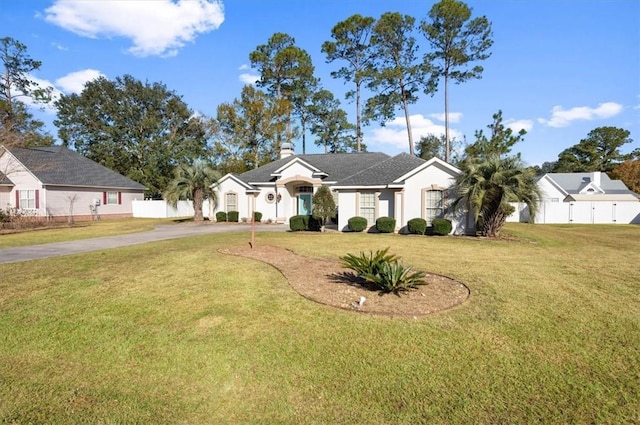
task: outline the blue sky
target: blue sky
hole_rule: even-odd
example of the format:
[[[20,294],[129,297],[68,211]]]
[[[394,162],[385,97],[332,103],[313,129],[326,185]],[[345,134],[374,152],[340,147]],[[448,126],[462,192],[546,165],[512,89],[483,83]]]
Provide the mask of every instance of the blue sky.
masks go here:
[[[310,53],[323,86],[332,91],[355,122],[355,105],[344,100],[344,93],[352,87],[329,75],[342,64],[326,62],[320,46],[329,39],[332,26],[356,13],[376,18],[389,11],[411,15],[419,21],[427,17],[432,1],[402,0],[231,0],[222,2],[189,0],[185,1],[37,1],[1,0],[0,5],[0,37],[10,36],[27,45],[30,56],[43,62],[35,78],[63,93],[78,92],[87,80],[103,75],[111,79],[128,73],[143,81],[161,82],[180,95],[191,108],[205,115],[214,116],[218,105],[238,97],[244,84],[255,80],[257,73],[249,68],[248,54],[276,32],[284,32],[295,38],[296,44]],[[562,150],[577,143],[597,126],[616,126],[629,130],[635,142],[624,146],[624,153],[640,146],[640,2],[634,0],[616,1],[595,0],[573,1],[522,0],[518,1],[468,1],[475,16],[485,15],[492,23],[494,44],[491,57],[483,63],[483,78],[450,87],[451,127],[454,135],[473,143],[475,129],[485,129],[499,108],[511,127],[527,129],[526,139],[515,147],[529,165],[555,160]],[[381,151],[391,154],[409,151],[402,116],[398,110],[397,122],[389,122],[384,129],[375,124],[364,128],[364,141],[370,151]],[[418,103],[410,107],[415,138],[431,133],[443,134],[443,94],[441,90],[433,96],[422,95]],[[56,111],[35,112],[48,124],[52,135],[58,134],[52,123]],[[423,52],[428,44],[420,33],[415,34]],[[307,139],[307,153],[321,152]]]

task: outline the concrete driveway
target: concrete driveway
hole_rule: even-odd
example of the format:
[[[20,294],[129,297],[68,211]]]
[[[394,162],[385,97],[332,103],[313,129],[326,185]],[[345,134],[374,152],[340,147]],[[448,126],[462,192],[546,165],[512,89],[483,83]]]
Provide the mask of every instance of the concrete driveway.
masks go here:
[[[198,224],[190,223],[181,223],[183,224],[161,225],[151,231],[97,238],[28,246],[15,248],[0,249],[0,264],[20,262],[37,259],[96,251],[144,243],[212,233],[217,233],[243,231],[249,233],[251,229],[249,224],[220,224],[216,225],[209,223]],[[273,231],[287,231],[290,226],[283,224],[256,225],[256,232]]]

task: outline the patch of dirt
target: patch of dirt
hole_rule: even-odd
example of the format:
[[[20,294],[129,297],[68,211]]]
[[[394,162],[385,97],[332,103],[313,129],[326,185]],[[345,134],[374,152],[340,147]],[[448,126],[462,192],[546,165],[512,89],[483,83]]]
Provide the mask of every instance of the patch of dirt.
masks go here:
[[[293,289],[306,298],[325,305],[358,312],[391,316],[413,317],[423,316],[449,309],[462,303],[469,297],[470,291],[466,285],[448,277],[427,273],[424,284],[413,290],[402,292],[400,296],[392,294],[380,295],[379,291],[366,286],[350,269],[342,268],[338,260],[334,261],[307,257],[299,255],[290,250],[272,246],[260,246],[255,248],[232,248],[219,250],[223,253],[251,258],[270,264],[282,273]],[[360,306],[361,296],[366,299]]]

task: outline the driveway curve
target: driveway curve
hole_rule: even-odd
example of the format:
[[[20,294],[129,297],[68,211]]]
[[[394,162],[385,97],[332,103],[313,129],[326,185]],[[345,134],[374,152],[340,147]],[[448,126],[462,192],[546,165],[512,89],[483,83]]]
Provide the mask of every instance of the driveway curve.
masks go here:
[[[235,224],[213,225],[209,223],[198,224],[190,223],[161,225],[150,231],[96,238],[44,244],[13,248],[0,249],[0,264],[12,263],[102,250],[151,242],[206,234],[241,231],[250,232],[250,226],[246,224]],[[289,227],[283,224],[275,224],[273,225],[261,225],[256,227],[256,231],[286,231]]]

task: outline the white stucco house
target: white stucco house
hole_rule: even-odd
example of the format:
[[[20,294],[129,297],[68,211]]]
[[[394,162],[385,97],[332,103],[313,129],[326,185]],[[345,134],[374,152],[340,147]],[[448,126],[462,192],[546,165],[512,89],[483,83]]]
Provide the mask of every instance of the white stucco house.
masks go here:
[[[71,213],[74,219],[87,220],[98,217],[105,218],[132,217],[132,200],[144,198],[144,186],[77,153],[62,146],[26,148],[7,148],[0,146],[0,210],[12,209],[30,216],[50,220],[66,221]]]
[[[312,197],[316,190],[323,185],[330,186],[338,207],[338,230],[347,230],[348,219],[355,216],[366,217],[369,227],[374,226],[377,218],[382,217],[396,218],[396,231],[405,232],[408,220],[419,217],[427,220],[428,224],[436,217],[444,217],[452,220],[454,233],[463,233],[474,226],[467,214],[453,212],[450,206],[453,196],[451,188],[460,170],[436,157],[428,161],[404,153],[392,157],[383,153],[314,154],[295,155],[290,144],[284,143],[280,159],[242,174],[228,174],[222,177],[217,185],[218,199],[217,211],[239,211],[239,217],[251,217],[253,211],[261,212],[263,221],[269,220],[287,223],[292,216],[311,214]]]
[[[597,224],[640,224],[640,200],[639,196],[627,188],[621,180],[613,180],[604,172],[586,172],[584,173],[547,173],[538,180],[538,184],[541,191],[542,197],[534,223]],[[528,212],[523,204],[518,204],[516,213],[510,217],[509,221],[526,221],[528,217]]]

